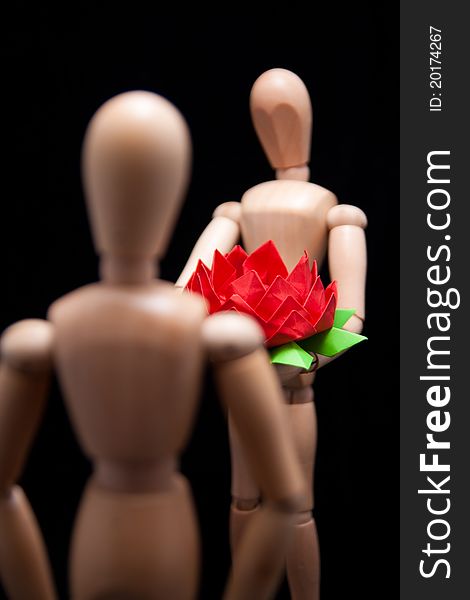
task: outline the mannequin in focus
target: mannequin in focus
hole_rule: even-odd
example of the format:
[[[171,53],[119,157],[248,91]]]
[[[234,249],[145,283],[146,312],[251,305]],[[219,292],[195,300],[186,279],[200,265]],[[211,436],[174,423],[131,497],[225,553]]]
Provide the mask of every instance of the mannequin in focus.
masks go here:
[[[215,249],[224,254],[230,252],[239,240],[248,254],[269,240],[273,241],[290,272],[306,250],[311,264],[315,259],[320,269],[327,253],[331,280],[336,280],[338,288],[338,308],[356,309],[343,329],[358,333],[362,331],[365,314],[365,290],[367,255],[365,236],[367,220],[362,210],[350,205],[339,204],[335,195],[327,189],[309,182],[309,169],[312,122],[312,109],[309,94],[301,79],[293,73],[284,69],[272,69],[262,74],[251,89],[250,106],[254,126],[262,146],[275,173],[275,180],[262,183],[246,191],[240,202],[227,202],[216,208],[212,220],[199,238],[176,284],[183,288],[200,260],[210,267]],[[285,418],[292,432],[308,493],[297,513],[294,535],[287,556],[287,575],[293,600],[318,600],[320,592],[320,558],[317,534],[312,512],[314,506],[313,475],[316,449],[317,427],[313,388],[315,373],[292,367],[277,366],[278,376],[282,385],[285,403]],[[232,554],[235,560],[247,527],[260,509],[260,491],[252,475],[236,429],[229,415],[232,464],[232,503],[230,523]],[[314,371],[328,363],[333,359],[320,356]]]

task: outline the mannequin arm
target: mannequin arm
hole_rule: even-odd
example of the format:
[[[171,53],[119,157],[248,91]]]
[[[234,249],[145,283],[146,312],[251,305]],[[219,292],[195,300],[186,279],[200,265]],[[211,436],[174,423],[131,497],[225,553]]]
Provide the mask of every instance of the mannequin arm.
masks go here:
[[[184,288],[190,277],[196,268],[198,260],[202,260],[207,266],[211,267],[214,252],[217,248],[222,254],[228,253],[238,241],[240,234],[239,222],[241,206],[239,202],[228,202],[221,205],[214,211],[212,220],[201,235],[196,243],[186,264],[175,285],[178,287]]]
[[[263,335],[257,324],[251,318],[233,313],[217,313],[205,321],[203,334],[205,342],[214,365],[216,384],[223,401],[230,412],[230,416],[246,454],[253,475],[263,494],[262,508],[250,522],[234,558],[233,570],[225,594],[225,600],[261,600],[270,598],[274,595],[285,564],[285,557],[294,520],[294,514],[300,505],[304,492],[303,479],[289,432],[280,384],[266,352],[262,347]]]
[[[363,211],[356,207],[348,205],[338,205],[330,209],[327,218],[327,224],[330,231],[328,251],[330,276],[332,280],[336,280],[338,287],[338,308],[356,308],[356,314],[351,317],[343,328],[356,333],[361,333],[365,315],[365,294],[367,259],[366,239],[364,230],[367,225],[367,219]]]
[[[326,218],[329,231],[328,254],[330,276],[331,280],[336,280],[338,288],[338,308],[353,308],[357,311],[342,328],[355,333],[362,333],[365,315],[365,294],[367,259],[367,252],[365,234],[364,230],[367,225],[367,218],[363,211],[356,207],[344,204],[331,207]],[[333,357],[320,356],[318,368],[325,366],[344,353],[340,353]]]
[[[30,446],[42,416],[50,380],[52,332],[50,323],[38,320],[27,320],[15,324],[4,333],[1,340],[0,389],[0,579],[9,597],[13,600],[25,600],[30,598],[49,600],[56,598],[51,572],[46,551],[38,525],[25,495],[20,487],[15,484],[21,473]]]

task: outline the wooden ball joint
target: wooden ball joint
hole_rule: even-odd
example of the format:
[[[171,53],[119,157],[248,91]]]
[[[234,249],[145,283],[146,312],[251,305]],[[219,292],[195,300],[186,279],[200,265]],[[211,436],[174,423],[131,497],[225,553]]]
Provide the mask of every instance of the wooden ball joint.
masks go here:
[[[97,111],[86,132],[83,154],[83,176],[94,241],[100,260],[101,281],[73,291],[51,304],[47,321],[31,320],[12,325],[2,336],[0,378],[0,579],[10,598],[48,600],[56,598],[51,571],[41,534],[23,491],[16,485],[43,412],[52,370],[56,369],[70,418],[81,447],[93,464],[93,473],[83,494],[74,529],[70,557],[70,587],[73,600],[112,598],[192,600],[197,594],[200,565],[199,534],[189,485],[176,466],[190,435],[199,398],[204,362],[211,360],[222,400],[228,409],[248,466],[266,501],[246,530],[225,591],[225,598],[239,600],[271,598],[279,581],[296,513],[305,500],[303,478],[284,416],[281,387],[262,344],[262,335],[256,323],[244,315],[222,314],[207,318],[203,300],[180,292],[172,285],[154,278],[170,237],[188,181],[190,161],[190,140],[186,124],[177,110],[163,98],[147,92],[130,92],[113,98]],[[221,225],[233,224],[231,218],[221,217]]]
[[[338,281],[338,308],[355,308],[356,312],[344,327],[358,334],[362,330],[365,313],[365,289],[367,257],[365,235],[367,220],[364,212],[355,206],[339,205],[335,195],[321,186],[308,182],[312,117],[312,110],[308,91],[298,75],[284,69],[272,69],[262,74],[255,82],[250,96],[250,108],[255,129],[268,159],[276,174],[276,179],[259,184],[245,192],[240,202],[231,202],[220,205],[214,212],[213,219],[199,239],[177,283],[181,287],[185,286],[199,259],[210,265],[215,248],[222,253],[229,252],[240,239],[246,251],[251,252],[268,240],[274,241],[288,269],[292,269],[306,249],[311,261],[315,258],[320,267],[327,253],[331,279]],[[279,368],[285,400],[285,419],[292,431],[308,491],[297,513],[294,537],[287,555],[287,572],[292,599],[297,600],[315,600],[319,598],[319,552],[315,524],[312,517],[313,501],[313,473],[316,445],[316,420],[312,384],[315,374],[301,374],[300,369]],[[229,415],[232,463],[232,492],[231,535],[232,553],[237,556],[239,544],[243,542],[245,529],[255,517],[260,506],[260,490],[250,472],[237,429],[233,426]],[[319,367],[332,360],[320,356]]]

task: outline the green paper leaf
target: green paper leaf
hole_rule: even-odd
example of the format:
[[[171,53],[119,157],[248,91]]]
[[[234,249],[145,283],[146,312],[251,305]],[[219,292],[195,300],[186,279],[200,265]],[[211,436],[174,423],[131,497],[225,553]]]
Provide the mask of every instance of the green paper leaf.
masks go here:
[[[315,335],[305,340],[300,341],[299,344],[305,350],[326,356],[331,357],[367,339],[366,337],[337,327],[333,327],[329,330]]]
[[[342,328],[346,324],[349,319],[356,311],[355,309],[336,309],[334,317],[334,321],[333,326],[337,328]]]
[[[295,342],[289,342],[289,343],[270,349],[271,362],[274,364],[284,364],[299,367],[308,370],[311,366],[314,360],[312,356]]]

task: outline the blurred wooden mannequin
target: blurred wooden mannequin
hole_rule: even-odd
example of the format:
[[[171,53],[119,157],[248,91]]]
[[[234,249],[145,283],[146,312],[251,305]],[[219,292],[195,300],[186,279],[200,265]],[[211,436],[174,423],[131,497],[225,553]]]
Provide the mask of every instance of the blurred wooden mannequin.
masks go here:
[[[302,81],[292,72],[282,69],[272,69],[259,77],[251,91],[250,106],[255,129],[271,165],[276,171],[276,180],[263,183],[247,190],[240,203],[230,202],[219,206],[214,213],[214,218],[200,237],[177,283],[181,287],[185,285],[199,258],[210,266],[215,248],[224,253],[230,251],[240,237],[246,251],[251,252],[269,239],[274,241],[287,267],[291,271],[306,249],[311,260],[316,259],[320,268],[327,250],[331,280],[337,280],[339,295],[338,307],[357,309],[344,328],[357,333],[361,332],[365,313],[366,246],[364,230],[367,224],[366,216],[360,209],[347,205],[339,205],[333,193],[313,183],[308,183],[312,113],[309,95]],[[312,385],[314,374],[305,374],[294,368],[278,368],[287,406],[286,418],[291,426],[309,492],[308,496],[298,512],[296,530],[287,559],[287,573],[293,600],[313,600],[319,598],[319,552],[315,524],[312,517],[313,501],[313,472],[317,437]],[[232,493],[231,536],[234,555],[245,527],[258,509],[260,493],[252,477],[236,432],[231,426]],[[332,360],[321,356],[319,367]]]
[[[190,163],[190,140],[185,122],[176,109],[163,98],[147,92],[130,92],[111,99],[96,113],[87,130],[83,154],[84,183],[96,249],[100,257],[100,282],[78,289],[53,303],[47,321],[33,320],[13,324],[2,336],[0,382],[0,578],[12,600],[53,599],[55,594],[44,545],[26,499],[15,483],[21,472],[31,440],[39,424],[52,368],[56,368],[70,417],[82,448],[94,465],[93,474],[86,487],[73,534],[70,569],[73,600],[116,598],[178,600],[196,597],[199,569],[199,535],[189,487],[176,465],[191,432],[199,395],[204,361],[213,362],[219,391],[231,414],[255,478],[268,502],[249,526],[224,597],[239,600],[271,598],[280,579],[293,520],[304,495],[303,479],[283,414],[282,391],[262,344],[262,333],[255,322],[241,315],[223,313],[207,319],[203,300],[180,293],[170,284],[157,279],[157,262],[164,253],[187,185]]]

